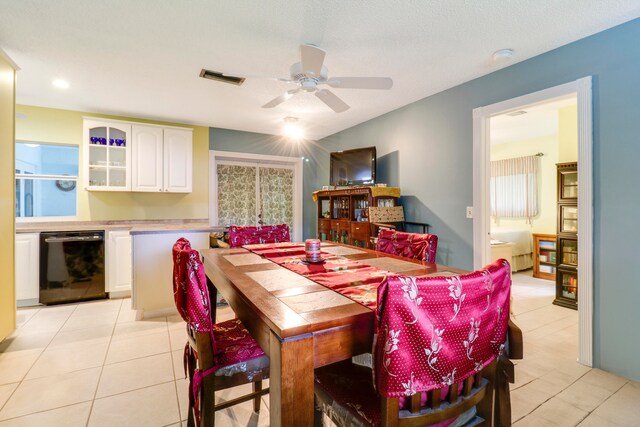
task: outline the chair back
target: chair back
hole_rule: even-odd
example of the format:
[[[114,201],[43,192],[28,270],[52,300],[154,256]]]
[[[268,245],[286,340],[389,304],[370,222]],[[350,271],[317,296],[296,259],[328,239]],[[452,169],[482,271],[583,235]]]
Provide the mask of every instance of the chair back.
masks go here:
[[[432,263],[436,263],[436,256],[438,237],[433,234],[425,234],[402,232],[381,228],[379,231],[378,238],[376,242],[376,250],[379,251],[409,258],[417,259]]]
[[[173,273],[173,285],[174,299],[178,312],[192,331],[210,333],[213,342],[213,332],[211,312],[216,309],[211,304],[205,271],[199,252],[191,247],[190,242],[184,238],[180,238],[174,245],[172,250],[174,266]]]
[[[378,335],[374,348],[374,368],[375,384],[379,394],[387,398],[411,397],[411,409],[420,408],[423,392],[432,392],[426,395],[435,400],[429,404],[439,403],[441,389],[448,387],[449,401],[455,401],[460,393],[466,396],[471,394],[473,388],[480,390],[485,382],[482,377],[495,376],[495,359],[503,352],[508,328],[511,278],[509,264],[503,258],[481,270],[465,275],[442,277],[426,277],[390,276],[379,286],[376,318]],[[492,396],[485,404],[485,417],[491,417]]]
[[[241,226],[231,225],[229,228],[229,244],[232,248],[250,244],[271,243],[290,242],[290,236],[289,227],[285,224],[279,224],[277,225],[249,226]]]

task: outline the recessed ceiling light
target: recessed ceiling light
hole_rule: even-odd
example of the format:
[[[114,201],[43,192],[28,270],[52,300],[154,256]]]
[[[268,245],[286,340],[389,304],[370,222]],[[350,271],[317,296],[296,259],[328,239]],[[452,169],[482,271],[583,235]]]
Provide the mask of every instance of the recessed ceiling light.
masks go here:
[[[494,62],[502,62],[510,60],[513,57],[514,53],[513,49],[507,49],[502,49],[497,51],[493,53],[492,57]]]
[[[523,110],[516,110],[518,111],[509,112],[511,113],[506,113],[507,116],[509,116],[513,117],[522,115],[527,114],[527,111]]]
[[[68,89],[70,86],[69,82],[65,81],[67,80],[59,79],[55,79],[52,81],[52,85],[57,88],[62,89]]]

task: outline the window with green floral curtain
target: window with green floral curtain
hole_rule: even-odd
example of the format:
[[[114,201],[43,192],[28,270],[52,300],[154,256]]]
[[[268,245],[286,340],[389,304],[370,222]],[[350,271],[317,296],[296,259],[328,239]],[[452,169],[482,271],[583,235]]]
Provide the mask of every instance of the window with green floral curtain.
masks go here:
[[[256,213],[256,176],[257,168],[253,166],[246,166],[222,164],[217,164],[218,191],[218,220],[220,225],[255,225]]]
[[[262,224],[270,225],[286,223],[289,227],[292,234],[293,232],[293,205],[294,183],[294,172],[292,169],[268,167],[259,167],[260,197],[260,211]]]

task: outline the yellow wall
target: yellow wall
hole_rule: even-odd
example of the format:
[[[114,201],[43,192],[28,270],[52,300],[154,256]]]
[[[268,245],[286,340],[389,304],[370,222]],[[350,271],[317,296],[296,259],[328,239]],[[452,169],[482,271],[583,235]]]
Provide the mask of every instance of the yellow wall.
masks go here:
[[[15,223],[15,180],[14,176],[15,162],[14,128],[15,116],[15,71],[12,64],[4,57],[4,53],[0,50],[0,244],[2,248],[0,258],[0,341],[8,335],[15,329],[16,321],[14,276],[14,263],[15,251],[14,247]]]
[[[131,220],[154,219],[208,219],[208,171],[209,129],[205,127],[153,121],[126,117],[21,105],[17,105],[16,110],[26,116],[16,120],[16,141],[27,141],[80,145],[80,159],[82,159],[83,116],[99,117],[138,122],[187,127],[193,128],[193,192],[188,194],[84,191],[84,184],[78,185],[78,220]],[[83,183],[83,170],[81,165],[79,180]]]
[[[540,212],[529,225],[525,219],[498,219],[492,218],[491,226],[503,228],[524,229],[534,233],[556,234],[557,225],[557,172],[556,163],[577,161],[578,139],[577,116],[577,105],[574,105],[558,109],[558,134],[546,137],[495,145],[491,145],[491,160],[496,160],[531,155],[541,151],[545,155],[540,160],[539,187]]]
[[[526,219],[507,219],[501,218],[496,221],[493,217],[491,227],[523,229],[530,230],[531,233],[542,233],[555,234],[557,213],[556,202],[556,164],[558,160],[558,139],[557,135],[496,145],[491,145],[491,160],[498,160],[531,155],[541,152],[545,155],[539,159],[539,180],[538,187],[540,207],[538,215],[532,218],[531,224],[527,224]]]
[[[559,139],[560,143],[559,148],[558,162],[573,162],[577,161],[578,151],[578,130],[577,105],[560,108],[559,111]]]

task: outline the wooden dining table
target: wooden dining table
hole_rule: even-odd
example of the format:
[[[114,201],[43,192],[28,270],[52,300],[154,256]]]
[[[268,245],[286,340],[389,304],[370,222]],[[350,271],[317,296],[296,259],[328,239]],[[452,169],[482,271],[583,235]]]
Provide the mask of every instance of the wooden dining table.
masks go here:
[[[270,359],[270,426],[313,426],[314,386],[314,369],[372,351],[374,328],[374,313],[372,309],[246,249],[241,248],[201,250],[207,275]],[[463,274],[467,271],[395,256],[380,252],[335,243],[323,242],[322,251],[372,266],[393,273],[416,276],[429,276]]]

